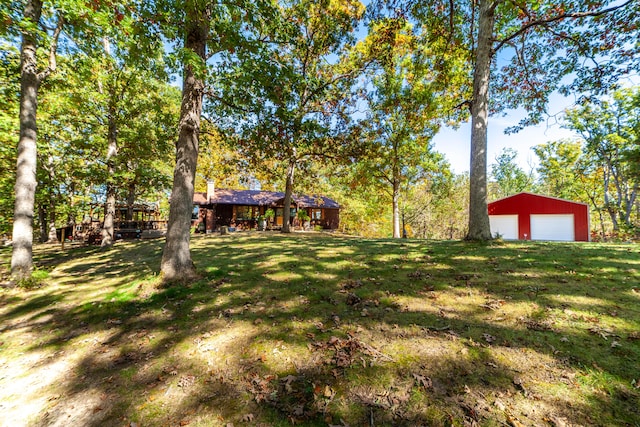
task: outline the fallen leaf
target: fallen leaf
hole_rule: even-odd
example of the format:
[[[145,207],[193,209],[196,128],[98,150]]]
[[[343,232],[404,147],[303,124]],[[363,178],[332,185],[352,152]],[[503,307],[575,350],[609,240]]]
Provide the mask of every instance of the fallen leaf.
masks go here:
[[[346,304],[352,306],[359,304],[362,301],[360,297],[353,293],[348,293],[347,296],[346,300]]]
[[[254,418],[255,418],[253,414],[251,413],[243,415],[242,420],[244,422],[253,422]]]
[[[325,385],[323,395],[326,398],[331,398],[335,395],[335,391],[328,385]]]
[[[432,380],[428,377],[413,373],[413,377],[416,382],[418,386],[422,386],[426,389],[428,389],[432,388]]]
[[[489,334],[485,333],[482,335],[486,342],[491,343],[495,341],[496,339],[497,338]]]
[[[191,375],[185,375],[180,378],[177,385],[182,388],[187,388],[192,386],[195,382],[195,376]]]
[[[293,387],[292,389],[291,383],[297,379],[297,377],[292,375],[289,375],[283,378],[283,379],[286,391],[289,393],[292,393],[293,391]]]
[[[519,421],[515,418],[508,414],[507,414],[506,418],[509,425],[513,427],[524,427],[524,425]]]

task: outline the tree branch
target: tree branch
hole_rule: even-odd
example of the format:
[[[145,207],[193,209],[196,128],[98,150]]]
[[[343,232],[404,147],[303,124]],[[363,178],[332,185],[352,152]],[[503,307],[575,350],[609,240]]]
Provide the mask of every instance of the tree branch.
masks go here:
[[[497,46],[492,50],[494,54],[500,50],[504,45],[523,34],[534,27],[548,24],[563,20],[564,19],[575,19],[595,17],[604,15],[616,11],[625,7],[630,4],[631,4],[638,0],[628,0],[622,4],[605,9],[588,12],[583,12],[565,13],[544,19],[535,20],[524,25],[519,29],[499,42]]]
[[[226,106],[234,110],[249,114],[253,112],[250,108],[244,108],[238,105],[228,101],[224,98],[217,95],[211,90],[205,90],[204,93],[206,96],[217,101]]]
[[[49,63],[47,68],[38,74],[37,78],[39,83],[48,77],[51,73],[55,71],[57,67],[56,55],[58,40],[65,22],[63,15],[59,15],[58,22],[53,34],[51,43],[49,51]]]

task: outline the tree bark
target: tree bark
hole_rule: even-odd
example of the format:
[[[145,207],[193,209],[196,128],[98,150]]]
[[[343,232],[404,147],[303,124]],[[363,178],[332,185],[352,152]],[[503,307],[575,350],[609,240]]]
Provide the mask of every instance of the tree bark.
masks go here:
[[[11,274],[17,281],[30,277],[33,267],[32,247],[33,243],[33,221],[35,200],[37,152],[36,143],[37,132],[36,121],[38,88],[40,83],[37,70],[37,38],[34,29],[27,29],[22,32],[21,59],[21,83],[19,120],[20,124],[20,131],[17,160],[13,232],[12,236],[13,246],[11,264]],[[39,22],[42,9],[42,0],[32,0],[26,4],[24,12],[25,20],[30,21],[35,26]]]
[[[57,237],[56,220],[55,210],[56,205],[52,198],[56,196],[52,192],[49,197],[51,198],[49,205],[49,226],[47,242],[50,243],[58,243],[59,241]]]
[[[49,230],[48,221],[46,216],[47,212],[44,208],[44,205],[40,205],[38,208],[39,221],[40,227],[40,242],[43,243],[47,241],[49,234]]]
[[[202,78],[196,75],[192,64],[186,64],[184,70],[178,141],[176,145],[176,159],[170,205],[167,234],[161,265],[161,275],[164,281],[187,280],[197,277],[195,266],[191,258],[189,245],[190,239],[191,216],[193,208],[194,185],[199,145],[199,137],[204,85]],[[204,61],[206,60],[206,44],[209,28],[207,11],[195,1],[186,4],[186,27],[185,48],[191,50]]]
[[[106,160],[107,158],[107,180],[106,189],[105,212],[102,234],[102,238],[101,247],[109,247],[113,246],[115,239],[114,224],[115,220],[116,200],[116,187],[114,183],[115,165],[114,157],[116,156],[118,148],[117,143],[117,129],[116,110],[114,94],[110,93],[110,99],[107,136],[108,146]]]
[[[604,204],[612,222],[613,227],[613,231],[615,232],[619,231],[619,227],[616,210],[614,207],[614,202],[611,201],[610,192],[609,194],[610,177],[609,172],[605,171],[604,174]]]
[[[293,188],[294,176],[295,172],[296,164],[295,160],[291,160],[287,169],[287,173],[285,189],[285,195],[283,205],[284,205],[283,212],[283,222],[282,233],[291,233],[290,221],[291,223],[291,207]]]
[[[495,17],[495,7],[492,0],[481,0],[480,5],[478,42],[476,50],[476,57],[473,81],[473,97],[471,105],[472,124],[471,145],[470,176],[469,230],[466,238],[470,240],[491,240],[491,235],[487,204],[487,140],[489,85],[491,70],[493,36]]]
[[[108,183],[106,189],[105,212],[103,225],[101,247],[108,247],[113,246],[115,239],[115,228],[114,224],[115,216],[116,190],[115,186],[111,183]],[[112,167],[108,167],[111,174],[112,172]]]
[[[392,193],[392,199],[393,221],[393,238],[401,238],[400,229],[400,222],[399,199],[399,181],[394,178]]]

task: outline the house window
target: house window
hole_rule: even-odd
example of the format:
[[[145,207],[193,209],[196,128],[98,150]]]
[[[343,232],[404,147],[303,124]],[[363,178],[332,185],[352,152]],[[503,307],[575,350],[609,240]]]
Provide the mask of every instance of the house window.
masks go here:
[[[237,206],[236,209],[236,219],[239,220],[247,220],[252,219],[252,210],[251,206]]]
[[[322,209],[312,209],[311,212],[311,219],[314,220],[321,220],[322,218]]]
[[[191,218],[193,220],[197,220],[199,217],[199,206],[195,205],[194,205]]]

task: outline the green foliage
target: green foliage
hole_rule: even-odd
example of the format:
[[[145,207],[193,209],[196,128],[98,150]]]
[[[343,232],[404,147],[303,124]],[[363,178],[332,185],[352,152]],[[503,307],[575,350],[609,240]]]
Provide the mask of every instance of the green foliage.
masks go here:
[[[637,210],[637,195],[640,183],[638,175],[638,163],[634,160],[638,157],[640,134],[640,88],[618,90],[608,98],[585,102],[581,105],[566,112],[565,127],[574,130],[581,136],[583,143],[580,161],[584,166],[585,171],[590,170],[592,178],[599,177],[602,190],[602,198],[599,202],[610,216],[614,231],[618,231],[621,227],[632,229],[638,225]]]
[[[431,173],[428,178],[420,181],[411,188],[406,198],[406,206],[404,210],[406,226],[409,237],[425,239],[443,239],[448,240],[463,239],[467,233],[468,211],[469,198],[468,191],[469,179],[467,175],[455,175],[450,172],[448,165],[443,164],[440,169]]]
[[[296,217],[301,221],[307,221],[311,219],[306,211],[307,210],[300,209],[296,212]]]
[[[523,191],[531,191],[533,184],[533,177],[527,174],[519,167],[515,161],[518,153],[514,149],[508,148],[504,148],[501,154],[496,157],[496,163],[491,166],[491,175],[497,185],[497,191],[492,195],[495,199],[505,197],[516,194]]]
[[[20,288],[27,289],[33,289],[41,287],[45,285],[49,277],[49,273],[45,270],[35,268],[31,273],[30,277],[24,278],[17,281],[16,286]]]
[[[581,154],[581,148],[582,144],[578,141],[570,140],[560,140],[537,145],[533,149],[539,160],[539,165],[537,170],[540,183],[541,191],[546,194],[561,198],[573,200],[588,201],[585,197],[581,182],[590,173],[580,173],[588,171],[579,169],[579,162]]]
[[[306,0],[283,3],[277,13],[261,27],[265,41],[259,44],[240,44],[233,50],[222,53],[220,64],[213,76],[217,95],[210,100],[209,108],[215,121],[234,148],[239,150],[259,176],[264,170],[283,179],[288,175],[286,190],[290,195],[295,179],[303,179],[313,168],[312,162],[324,158],[339,158],[347,143],[344,131],[350,119],[348,112],[350,86],[358,71],[340,59],[346,46],[350,43],[364,7],[357,1],[319,3]]]
[[[18,122],[19,60],[19,56],[16,47],[0,41],[0,194],[4,195],[0,199],[0,236],[10,233],[13,215],[14,199],[15,167],[16,160],[14,148],[18,140]]]
[[[450,61],[447,73],[440,73],[434,68],[435,49],[424,28],[411,25],[405,20],[394,17],[372,22],[368,36],[353,49],[371,62],[367,70],[367,79],[360,90],[367,107],[367,112],[360,125],[360,134],[364,147],[354,167],[353,178],[358,185],[370,189],[374,188],[386,195],[386,203],[392,205],[393,217],[393,237],[400,237],[400,209],[401,199],[406,198],[408,189],[440,167],[441,160],[437,153],[431,153],[430,141],[440,125],[451,117],[453,94],[463,90],[453,85],[461,71],[453,65],[455,61],[452,56],[440,57],[441,61]]]

